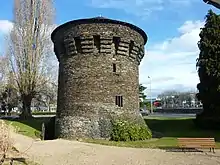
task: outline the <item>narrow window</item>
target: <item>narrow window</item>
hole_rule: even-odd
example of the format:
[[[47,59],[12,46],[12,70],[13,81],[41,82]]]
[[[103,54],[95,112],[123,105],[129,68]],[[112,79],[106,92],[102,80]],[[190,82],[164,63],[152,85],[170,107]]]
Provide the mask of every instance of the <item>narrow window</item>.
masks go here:
[[[100,36],[99,35],[95,35],[93,36],[94,40],[94,45],[97,49],[100,54]]]
[[[75,45],[78,53],[79,53],[83,52],[81,50],[81,44],[80,37],[76,37],[74,38],[75,42]]]
[[[119,107],[123,107],[123,98],[124,97],[120,96],[120,104],[121,106]]]
[[[113,71],[115,74],[116,70],[116,65],[117,64],[113,63]]]
[[[117,54],[117,52],[119,45],[120,41],[120,37],[113,37],[113,42],[115,46],[115,54]]]
[[[123,97],[121,96],[116,96],[115,99],[115,104],[120,107],[123,107]]]

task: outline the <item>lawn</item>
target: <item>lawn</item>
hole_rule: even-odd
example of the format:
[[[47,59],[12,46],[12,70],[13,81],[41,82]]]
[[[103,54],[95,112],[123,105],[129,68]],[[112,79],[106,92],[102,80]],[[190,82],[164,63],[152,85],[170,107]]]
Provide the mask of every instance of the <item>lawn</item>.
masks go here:
[[[220,148],[220,132],[211,130],[203,130],[195,127],[192,118],[168,118],[160,117],[154,118],[146,117],[145,120],[148,126],[151,130],[159,133],[163,135],[163,137],[161,138],[154,138],[150,140],[145,141],[127,142],[115,142],[104,140],[93,140],[89,139],[85,141],[88,142],[106,145],[122,146],[126,147],[145,148],[168,148],[177,147],[177,138],[180,137],[214,137],[216,141],[216,148]]]
[[[154,138],[150,140],[143,141],[129,142],[116,142],[105,140],[101,140],[87,139],[83,141],[87,142],[108,145],[128,147],[143,148],[155,148],[172,147],[176,147],[177,145],[177,138],[180,137],[214,137],[216,141],[216,147],[220,149],[220,131],[204,130],[195,127],[195,126],[192,119],[190,118],[166,118],[162,117],[154,118],[146,117],[145,120],[147,124],[152,131],[160,133],[162,136],[162,138]],[[7,120],[7,122],[12,122],[12,125],[18,127],[19,129],[19,133],[34,138],[39,138],[39,136],[41,129],[41,124],[49,119],[44,117],[45,118],[35,118],[30,121],[25,121],[17,119],[15,120]]]
[[[13,164],[14,165],[40,165],[36,163],[31,161],[28,161],[23,158],[17,158],[19,159],[14,159]],[[10,163],[10,161],[6,161],[2,164],[5,165],[9,165]]]
[[[44,118],[34,118],[30,120],[13,119],[3,119],[7,122],[6,123],[10,124],[15,127],[17,128],[18,133],[22,134],[29,137],[36,139],[36,138],[40,138],[41,128],[43,122],[47,122],[49,119],[46,117],[42,117]]]

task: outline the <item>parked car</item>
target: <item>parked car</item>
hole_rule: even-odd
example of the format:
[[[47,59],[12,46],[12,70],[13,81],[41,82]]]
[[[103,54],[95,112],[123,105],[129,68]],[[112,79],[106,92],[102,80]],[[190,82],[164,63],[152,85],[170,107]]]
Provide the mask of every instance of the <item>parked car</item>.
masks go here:
[[[150,112],[149,110],[140,109],[140,114],[143,116],[148,116]]]

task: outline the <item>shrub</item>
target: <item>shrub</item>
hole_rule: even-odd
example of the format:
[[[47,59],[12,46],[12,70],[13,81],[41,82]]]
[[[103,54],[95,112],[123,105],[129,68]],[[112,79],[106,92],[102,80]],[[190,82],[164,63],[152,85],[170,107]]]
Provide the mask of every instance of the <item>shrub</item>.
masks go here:
[[[112,121],[112,130],[110,135],[110,139],[114,141],[132,141],[143,140],[150,139],[152,136],[152,134],[150,130],[147,126],[148,125],[133,122],[132,120],[118,119]]]

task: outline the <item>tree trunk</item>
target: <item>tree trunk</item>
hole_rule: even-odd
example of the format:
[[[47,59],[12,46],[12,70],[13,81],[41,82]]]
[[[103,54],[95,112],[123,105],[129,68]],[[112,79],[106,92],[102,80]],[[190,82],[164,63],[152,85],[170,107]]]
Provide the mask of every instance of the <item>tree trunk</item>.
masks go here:
[[[21,97],[22,101],[22,113],[20,114],[20,118],[25,119],[32,118],[31,110],[31,106],[32,98],[30,95],[25,95]]]
[[[50,101],[47,101],[47,109],[50,113],[51,112]]]

